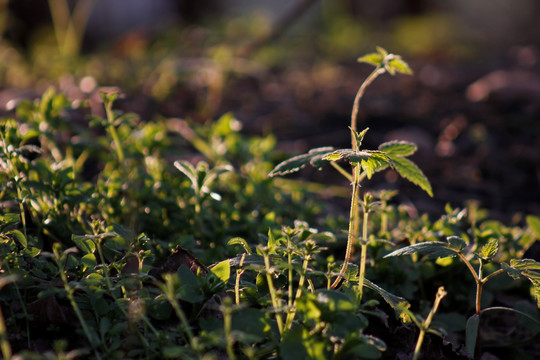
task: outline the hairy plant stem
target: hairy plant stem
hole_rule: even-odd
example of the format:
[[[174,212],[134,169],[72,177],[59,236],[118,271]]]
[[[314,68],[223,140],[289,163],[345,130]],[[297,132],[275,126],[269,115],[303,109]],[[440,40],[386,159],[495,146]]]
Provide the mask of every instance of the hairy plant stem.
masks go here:
[[[369,214],[369,210],[366,206],[363,213],[363,220],[362,237],[360,240],[361,246],[361,250],[359,270],[358,290],[357,293],[358,300],[358,304],[360,304],[362,299],[363,293],[363,288],[365,277],[365,272],[367,259],[368,237],[367,230],[368,226]]]
[[[346,271],[352,254],[353,245],[356,239],[358,239],[359,229],[358,200],[360,182],[364,179],[366,175],[362,173],[360,164],[356,164],[353,168],[351,177],[349,174],[343,175],[348,179],[352,179],[352,188],[348,236],[345,258],[339,274],[336,280],[332,283],[331,287],[334,288],[338,286]],[[361,85],[355,97],[351,117],[351,128],[352,132],[351,136],[352,150],[358,152],[358,145],[356,141],[355,134],[357,127],[358,112],[360,101],[364,94],[366,89],[378,76],[383,74],[386,70],[382,65],[374,69]],[[334,166],[342,174],[342,168]],[[363,262],[365,268],[365,258]],[[358,292],[362,292],[361,288]],[[363,279],[360,281],[363,283]]]
[[[285,331],[291,328],[293,320],[294,320],[296,312],[296,304],[302,293],[302,290],[305,282],[306,276],[307,267],[310,259],[311,259],[311,255],[306,255],[303,262],[302,267],[302,272],[299,279],[298,286],[295,296],[294,301],[291,305],[290,309],[287,315],[285,326]]]
[[[420,324],[420,331],[414,351],[413,360],[417,360],[420,354],[420,350],[426,333],[429,329],[433,318],[438,309],[439,305],[441,301],[447,294],[444,287],[439,287],[438,291],[436,295],[434,303],[432,308],[426,319]]]
[[[235,304],[238,305],[240,304],[240,278],[244,272],[246,270],[242,269],[245,259],[246,254],[244,253],[242,256],[240,260],[238,269],[236,270],[235,289]]]
[[[476,297],[475,301],[476,305],[476,309],[475,310],[477,315],[481,315],[481,298],[482,294],[483,286],[489,279],[504,272],[504,270],[500,269],[490,274],[483,278],[483,263],[481,259],[480,262],[478,273],[475,270],[470,261],[466,258],[464,254],[460,253],[458,255],[468,268],[473,276],[476,284]]]
[[[280,299],[278,298],[276,290],[274,286],[272,277],[270,264],[269,255],[267,250],[263,251],[263,256],[265,267],[266,273],[266,277],[272,304],[274,308],[278,330],[281,337],[284,331],[284,327],[283,320],[281,312],[280,314],[281,308]]]
[[[370,74],[364,81],[361,85],[355,97],[353,108],[351,116],[351,128],[353,131],[357,131],[357,121],[359,105],[360,101],[364,94],[366,89],[378,76],[383,74],[386,70],[382,65],[374,69]],[[352,137],[352,148],[354,151],[358,150],[356,144],[355,138],[353,134]]]

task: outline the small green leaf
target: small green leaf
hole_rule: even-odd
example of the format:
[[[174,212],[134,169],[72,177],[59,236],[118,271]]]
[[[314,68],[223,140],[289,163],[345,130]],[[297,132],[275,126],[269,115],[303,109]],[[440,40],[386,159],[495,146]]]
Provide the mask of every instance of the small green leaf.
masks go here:
[[[398,156],[409,156],[413,154],[417,151],[417,146],[413,143],[405,141],[395,140],[393,141],[385,142],[379,146],[379,150],[384,151],[389,157]]]
[[[432,241],[428,242],[423,242],[407,246],[403,248],[394,251],[383,257],[386,257],[408,255],[419,253],[427,255],[434,258],[439,257],[443,258],[456,256],[459,252],[449,247],[448,243],[436,241]]]
[[[467,244],[466,243],[463,239],[457,236],[448,236],[447,239],[448,244],[451,249],[459,253],[460,252],[465,248]]]
[[[182,160],[179,160],[174,162],[174,166],[181,172],[185,175],[187,176],[191,183],[193,187],[198,187],[198,181],[197,172],[195,168],[190,162]]]
[[[5,229],[7,227],[15,224],[19,222],[20,219],[19,214],[13,213],[6,213],[8,214],[1,215],[0,218],[0,231]]]
[[[89,254],[94,252],[96,248],[96,245],[94,241],[83,235],[84,236],[76,235],[72,235],[72,240],[76,245],[79,249],[85,253]]]
[[[399,315],[403,322],[410,322],[411,319],[406,310],[410,309],[410,303],[405,299],[399,296],[393,294],[384,289],[377,285],[367,279],[364,279],[364,286],[365,286],[377,292],[394,310]]]
[[[222,281],[225,283],[229,281],[230,275],[230,264],[229,259],[227,259],[220,262],[211,268],[210,269],[211,272],[215,275]]]
[[[540,217],[531,215],[530,215],[526,217],[526,221],[529,227],[534,234],[537,239],[540,239]]]
[[[322,160],[324,156],[332,152],[335,149],[331,147],[322,147],[310,150],[308,153],[296,156],[282,162],[275,167],[269,174],[270,178],[277,175],[283,175],[291,173],[298,171],[304,167],[308,164],[310,164],[315,167],[319,167],[322,166],[321,160]]]
[[[18,241],[21,246],[25,249],[27,248],[27,240],[23,233],[21,231],[17,230],[13,230],[8,232],[8,234],[10,234]]]
[[[395,156],[397,157],[391,157],[394,164],[395,168],[399,174],[424,190],[431,197],[433,197],[433,193],[431,185],[429,181],[422,171],[417,167],[417,165],[408,159],[403,157]]]
[[[84,266],[84,270],[88,269],[92,269],[96,266],[97,262],[94,254],[90,253],[88,253],[81,258],[81,262]]]
[[[364,151],[369,155],[367,158],[361,160],[361,164],[362,168],[365,172],[368,178],[371,178],[372,174],[383,169],[388,165],[393,167],[393,162],[391,158],[385,153],[380,151],[374,150],[368,150]]]
[[[228,245],[240,245],[244,248],[245,252],[249,255],[251,254],[251,251],[249,246],[246,240],[240,237],[236,237],[231,239],[230,239],[227,244]]]
[[[497,239],[493,238],[487,243],[487,244],[483,246],[480,252],[483,259],[488,260],[495,256],[498,250],[499,243]]]
[[[377,53],[378,52],[381,56],[382,58],[386,58],[384,57],[388,56],[388,51],[385,49],[379,46],[376,46]]]
[[[376,53],[370,53],[358,58],[357,61],[362,63],[366,63],[374,66],[377,67],[382,65],[383,58],[380,54]]]
[[[413,73],[408,64],[404,61],[398,56],[396,56],[388,62],[388,66],[393,72],[397,72],[405,74],[411,74]]]
[[[478,334],[478,332],[480,317],[478,314],[474,314],[467,320],[466,329],[466,348],[471,358],[475,356],[474,355]]]

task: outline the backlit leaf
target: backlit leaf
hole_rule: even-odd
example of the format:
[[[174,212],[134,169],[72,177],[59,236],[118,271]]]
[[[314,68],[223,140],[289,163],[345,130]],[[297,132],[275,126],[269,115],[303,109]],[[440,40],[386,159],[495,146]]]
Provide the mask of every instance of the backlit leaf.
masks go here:
[[[222,281],[226,283],[229,280],[230,276],[230,264],[228,259],[225,260],[220,262],[211,268],[210,269],[211,272],[215,275]]]
[[[393,294],[389,292],[377,285],[367,279],[364,279],[364,286],[365,286],[377,292],[394,310],[399,315],[403,322],[410,322],[411,320],[410,316],[403,309],[407,310],[411,306],[409,302],[405,299],[399,296]]]
[[[371,53],[363,56],[357,59],[358,62],[370,64],[377,67],[381,66],[383,58],[380,53]]]
[[[423,242],[407,246],[403,248],[396,250],[385,256],[386,257],[407,255],[411,255],[417,253],[423,254],[432,257],[442,257],[440,258],[455,256],[460,252],[450,248],[448,243],[437,241],[430,241],[428,242]]]
[[[497,239],[493,238],[487,243],[487,244],[483,246],[480,253],[482,258],[487,260],[493,257],[497,253],[499,244]]]
[[[432,197],[433,197],[433,193],[431,185],[429,181],[422,171],[413,162],[406,158],[397,156],[392,158],[395,168],[400,175],[413,183],[417,185]]]
[[[335,149],[331,147],[323,147],[310,150],[308,153],[296,156],[282,162],[275,167],[269,174],[270,178],[277,175],[283,175],[294,172],[298,171],[304,167],[308,164],[310,164],[315,167],[319,167],[323,164],[320,163],[324,156],[332,152]]]
[[[396,56],[388,62],[388,67],[393,70],[392,71],[401,73],[406,74],[411,74],[413,73],[408,64],[399,57],[397,56]]]
[[[379,150],[384,151],[387,155],[391,156],[409,156],[415,153],[418,147],[413,143],[405,141],[395,140],[388,142],[384,143],[379,146]]]

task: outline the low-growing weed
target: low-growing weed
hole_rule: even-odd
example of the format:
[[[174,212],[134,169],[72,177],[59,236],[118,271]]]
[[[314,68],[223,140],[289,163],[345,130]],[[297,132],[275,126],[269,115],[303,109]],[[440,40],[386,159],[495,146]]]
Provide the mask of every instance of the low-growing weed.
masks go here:
[[[529,290],[523,283],[507,280],[523,278],[532,282],[533,295],[539,299],[540,266],[533,260],[520,258],[540,235],[540,220],[533,215],[526,218],[528,226],[506,226],[487,217],[483,210],[470,203],[464,210],[447,206],[445,214],[432,222],[428,215],[411,216],[404,205],[395,203],[396,191],[361,191],[374,173],[392,169],[433,196],[430,182],[410,159],[417,146],[406,141],[389,141],[372,150],[361,147],[369,129],[357,131],[358,106],[366,89],[379,75],[412,72],[402,59],[381,49],[358,60],[376,66],[357,92],[351,116],[351,148],[319,147],[274,166],[276,139],[272,136],[247,136],[241,133],[241,123],[229,113],[210,123],[195,125],[180,119],[145,120],[115,108],[122,96],[114,91],[101,94],[105,117],[93,114],[50,88],[38,100],[19,103],[13,118],[0,120],[0,349],[4,359],[63,358],[120,359],[367,359],[429,356],[425,344],[450,332],[467,344],[468,354],[479,353],[483,315],[503,310],[531,325],[530,339],[539,334],[537,309],[524,299],[512,308],[496,302],[496,293],[510,289]],[[279,181],[272,177],[296,171],[309,164],[317,168],[329,164],[352,183],[348,220],[343,228],[332,212],[321,220],[322,201],[305,190],[309,187],[303,180]],[[333,251],[343,239],[346,244],[343,264],[336,263]],[[396,333],[403,328],[415,339],[405,343]],[[452,358],[465,358],[464,353],[453,349]],[[360,249],[357,264],[353,263],[355,247]],[[475,312],[466,320],[470,307]]]

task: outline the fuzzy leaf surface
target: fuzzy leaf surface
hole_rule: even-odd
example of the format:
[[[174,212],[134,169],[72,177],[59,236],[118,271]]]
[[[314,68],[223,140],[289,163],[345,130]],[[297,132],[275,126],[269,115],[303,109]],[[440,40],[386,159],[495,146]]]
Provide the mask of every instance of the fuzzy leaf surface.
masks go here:
[[[448,243],[437,241],[431,241],[427,242],[423,242],[407,246],[403,248],[394,251],[383,257],[410,255],[417,253],[427,255],[434,258],[439,257],[443,258],[456,256],[459,252],[452,248]]]
[[[499,243],[497,239],[493,238],[487,244],[483,246],[480,252],[482,258],[486,260],[488,260],[492,258],[498,251]]]
[[[433,198],[433,193],[431,185],[429,181],[420,168],[414,163],[408,159],[403,157],[396,156],[392,158],[395,168],[399,174],[421,188]]]
[[[409,156],[413,154],[418,150],[416,144],[405,141],[395,140],[393,141],[385,142],[379,146],[379,150],[384,152],[390,156]]]
[[[365,286],[377,292],[394,310],[399,315],[403,322],[409,322],[412,320],[408,314],[402,309],[408,310],[411,306],[409,302],[405,299],[399,296],[393,294],[384,289],[377,285],[367,279],[364,279],[364,286]]]
[[[270,178],[277,175],[284,175],[298,171],[304,167],[308,164],[310,164],[315,167],[321,167],[323,158],[335,149],[332,147],[319,147],[311,150],[305,154],[295,156],[278,164],[269,174]]]
[[[537,301],[537,306],[540,307],[540,263],[532,259],[511,259],[509,265],[504,263],[503,262],[502,267],[511,278],[517,279],[521,276],[525,277],[532,283],[533,287],[533,294]]]

